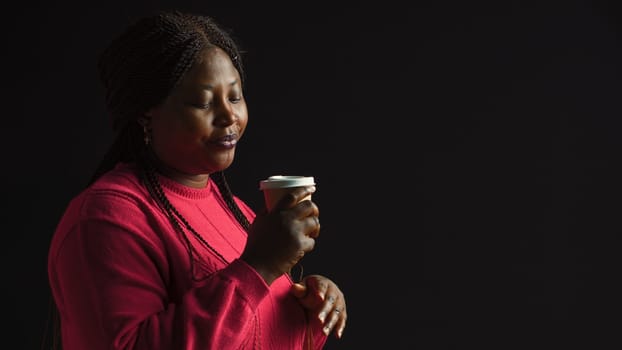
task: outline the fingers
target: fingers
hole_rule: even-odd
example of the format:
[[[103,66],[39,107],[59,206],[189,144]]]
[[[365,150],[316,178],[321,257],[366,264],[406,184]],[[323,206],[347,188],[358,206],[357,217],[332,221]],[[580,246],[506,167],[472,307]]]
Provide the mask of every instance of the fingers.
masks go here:
[[[318,315],[318,317],[323,324],[323,332],[328,336],[332,331],[337,338],[341,338],[347,321],[347,314],[345,302],[343,296],[339,290],[333,290],[336,288],[332,288],[331,290],[327,291],[324,303]]]
[[[337,338],[341,338],[345,329],[347,318],[347,313],[344,295],[334,282],[324,277],[317,275],[309,275],[301,283],[295,284],[292,288],[292,293],[297,296],[305,308],[316,310],[318,318],[322,325],[322,331],[328,336],[332,331]]]
[[[337,321],[334,328],[335,330],[335,336],[340,339],[342,338],[344,330],[345,330],[347,319],[347,312],[344,304],[343,309],[337,309],[336,307],[335,312],[337,313],[338,317]]]
[[[291,288],[291,290],[292,294],[298,298],[303,298],[306,294],[307,290],[306,286],[300,283],[294,283]]]
[[[323,332],[328,336],[332,331],[337,338],[341,338],[343,334],[345,328],[347,317],[347,313],[344,305],[343,309],[339,307],[334,307],[327,315],[324,321],[322,321],[324,325]]]
[[[320,230],[319,213],[319,208],[310,198],[311,194],[315,192],[316,188],[315,186],[297,188],[290,192],[284,195],[278,203],[273,209],[273,211],[279,212],[287,218],[287,220],[297,220],[302,222],[303,227],[302,228],[305,235],[312,238],[318,238]]]
[[[292,191],[288,192],[282,196],[282,198],[278,201],[273,210],[280,210],[290,208],[315,192],[316,188],[315,186],[309,186],[303,187],[296,188]]]
[[[319,217],[315,215],[313,215],[306,218],[307,223],[307,227],[306,231],[308,236],[315,239],[319,236],[320,230],[320,224]]]
[[[310,200],[304,200],[296,205],[281,212],[288,221],[290,220],[298,222],[300,233],[310,238],[314,239],[318,237],[320,232],[319,209],[317,205]],[[299,194],[303,195],[308,192],[303,191],[301,192],[295,192],[294,196]]]

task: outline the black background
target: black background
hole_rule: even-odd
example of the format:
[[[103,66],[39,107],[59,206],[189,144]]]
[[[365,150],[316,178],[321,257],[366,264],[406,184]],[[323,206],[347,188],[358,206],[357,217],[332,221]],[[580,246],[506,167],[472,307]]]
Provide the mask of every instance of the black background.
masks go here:
[[[231,188],[255,209],[263,204],[257,181],[271,174],[314,175],[319,187],[314,199],[321,209],[322,233],[314,252],[305,258],[305,272],[322,273],[336,280],[348,297],[349,324],[342,340],[329,339],[326,349],[586,349],[621,348],[619,311],[621,174],[620,42],[619,7],[614,1],[459,1],[340,3],[336,1],[244,2],[185,1],[120,1],[65,3],[13,2],[3,13],[2,174],[3,260],[4,324],[11,324],[6,349],[39,349],[45,330],[49,294],[46,269],[48,242],[65,205],[85,184],[112,139],[95,65],[98,52],[134,18],[154,10],[175,8],[211,15],[231,31],[245,51],[250,127],[238,148],[236,162],[227,172]]]

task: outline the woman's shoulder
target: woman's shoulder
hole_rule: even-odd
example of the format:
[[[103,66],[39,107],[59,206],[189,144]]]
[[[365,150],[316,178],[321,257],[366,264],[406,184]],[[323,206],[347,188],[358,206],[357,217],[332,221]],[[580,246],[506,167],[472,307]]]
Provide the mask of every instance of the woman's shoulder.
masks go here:
[[[138,169],[136,165],[132,163],[119,163],[112,169],[105,173],[89,186],[87,190],[94,191],[113,191],[117,190],[122,192],[130,190],[130,191],[141,187],[140,182],[141,182]]]
[[[129,164],[120,164],[113,169],[105,173],[72,199],[65,210],[57,226],[51,248],[53,252],[51,256],[55,255],[68,237],[94,237],[112,234],[118,239],[136,239],[147,242],[153,246],[159,244],[155,235],[149,234],[154,231],[148,229],[148,224],[162,220],[163,216],[145,188],[141,183],[139,173],[136,168]]]
[[[149,196],[147,190],[141,183],[141,179],[138,169],[134,164],[128,163],[119,163],[112,169],[104,174],[94,182],[79,195],[77,199],[81,201],[83,210],[89,210],[89,208],[106,209],[107,206],[139,206],[149,200]]]

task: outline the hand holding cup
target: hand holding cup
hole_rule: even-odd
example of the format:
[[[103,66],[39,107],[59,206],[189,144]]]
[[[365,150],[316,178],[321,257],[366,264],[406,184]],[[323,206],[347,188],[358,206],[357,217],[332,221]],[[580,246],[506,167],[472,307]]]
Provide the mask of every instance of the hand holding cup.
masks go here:
[[[269,284],[281,275],[290,272],[292,267],[298,263],[303,256],[314,248],[316,239],[319,234],[319,208],[310,199],[312,194],[315,190],[315,183],[312,177],[290,176],[277,175],[260,182],[260,188],[264,193],[267,211],[257,214],[251,226],[246,246],[241,258],[254,268]]]

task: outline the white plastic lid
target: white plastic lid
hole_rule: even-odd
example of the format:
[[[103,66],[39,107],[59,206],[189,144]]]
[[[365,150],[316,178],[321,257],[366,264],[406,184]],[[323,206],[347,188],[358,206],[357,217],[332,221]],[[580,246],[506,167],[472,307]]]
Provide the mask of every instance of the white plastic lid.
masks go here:
[[[260,181],[260,190],[279,188],[298,187],[315,185],[314,178],[310,176],[281,175],[273,175],[275,176],[270,176],[265,180]]]

